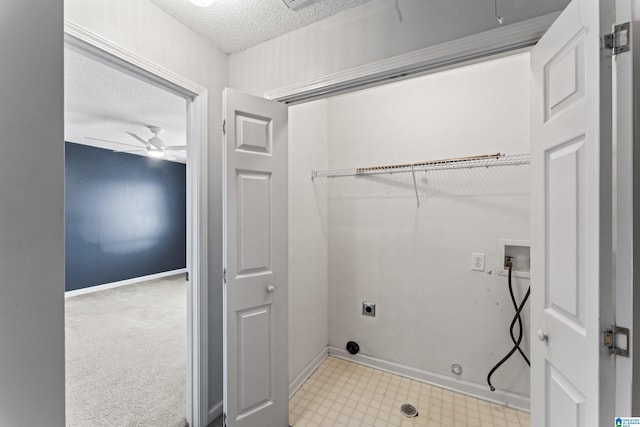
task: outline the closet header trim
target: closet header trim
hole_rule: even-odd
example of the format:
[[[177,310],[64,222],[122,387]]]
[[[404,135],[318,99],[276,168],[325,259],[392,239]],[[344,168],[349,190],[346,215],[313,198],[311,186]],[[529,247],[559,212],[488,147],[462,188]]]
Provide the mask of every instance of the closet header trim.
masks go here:
[[[537,42],[559,15],[559,11],[549,14],[489,30],[455,40],[417,50],[303,82],[265,92],[264,96],[268,99],[275,100],[290,104],[295,104],[337,95],[404,79],[470,64],[516,52],[522,49],[527,49],[536,44]]]

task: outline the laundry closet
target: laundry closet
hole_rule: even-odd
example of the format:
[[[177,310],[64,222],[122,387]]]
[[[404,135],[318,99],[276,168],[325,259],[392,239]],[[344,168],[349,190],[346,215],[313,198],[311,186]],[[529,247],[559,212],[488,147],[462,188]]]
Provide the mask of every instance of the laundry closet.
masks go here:
[[[529,286],[530,193],[529,168],[529,53],[523,52],[289,107],[289,355],[291,392],[304,381],[311,367],[327,353],[513,407],[529,409],[529,368],[522,355],[529,356],[529,303],[522,308],[521,354],[517,351],[492,375],[493,393],[486,382],[489,372],[514,346],[509,330],[516,311],[510,297],[505,260],[512,255],[515,261],[512,284],[516,304],[523,302]],[[351,356],[346,348],[349,341],[357,342],[360,352]],[[364,304],[375,304],[374,316]],[[518,340],[518,323],[513,330]]]

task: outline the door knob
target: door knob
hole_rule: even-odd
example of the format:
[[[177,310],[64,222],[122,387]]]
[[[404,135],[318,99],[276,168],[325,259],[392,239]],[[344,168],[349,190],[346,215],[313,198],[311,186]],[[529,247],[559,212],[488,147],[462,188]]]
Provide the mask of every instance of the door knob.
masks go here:
[[[537,336],[540,341],[547,341],[548,339],[548,332],[545,328],[545,330],[538,330],[537,332]]]
[[[266,289],[267,293],[273,293],[275,290],[275,286],[271,285],[268,285]]]

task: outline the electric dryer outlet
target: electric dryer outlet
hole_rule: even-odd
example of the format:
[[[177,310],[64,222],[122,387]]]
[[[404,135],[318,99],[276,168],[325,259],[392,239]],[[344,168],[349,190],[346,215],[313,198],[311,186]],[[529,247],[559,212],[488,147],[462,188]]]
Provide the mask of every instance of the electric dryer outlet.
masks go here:
[[[362,305],[362,315],[366,316],[375,317],[376,315],[376,305],[375,303],[363,302]]]

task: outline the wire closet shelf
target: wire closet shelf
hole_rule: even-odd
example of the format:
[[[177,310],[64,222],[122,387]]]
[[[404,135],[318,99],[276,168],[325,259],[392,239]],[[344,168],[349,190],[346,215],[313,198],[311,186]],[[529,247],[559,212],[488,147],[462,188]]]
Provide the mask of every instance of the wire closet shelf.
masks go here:
[[[316,170],[312,170],[312,179],[319,178],[325,178],[374,175],[387,174],[424,172],[438,170],[442,170],[459,169],[500,166],[509,166],[530,164],[530,154],[521,154],[509,155],[498,153],[492,154],[436,160],[414,163],[386,165],[344,169]]]
[[[435,160],[417,163],[400,164],[344,169],[337,169],[312,171],[312,179],[319,178],[328,178],[354,176],[362,176],[403,173],[411,172],[417,205],[420,206],[420,200],[416,176],[416,172],[423,172],[439,170],[467,169],[476,168],[487,168],[495,166],[514,166],[528,164],[530,163],[530,154],[507,155],[499,153],[492,154]]]

